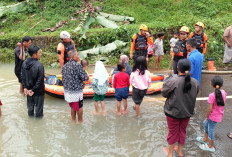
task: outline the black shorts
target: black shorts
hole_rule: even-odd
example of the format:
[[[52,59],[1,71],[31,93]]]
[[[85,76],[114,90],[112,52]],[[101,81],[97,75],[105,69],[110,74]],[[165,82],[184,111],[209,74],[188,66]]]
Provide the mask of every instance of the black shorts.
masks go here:
[[[148,55],[148,58],[150,58],[154,55]]]
[[[132,97],[132,98],[135,104],[140,105],[142,102],[145,95],[146,95],[147,89],[141,90],[134,87],[133,86]]]

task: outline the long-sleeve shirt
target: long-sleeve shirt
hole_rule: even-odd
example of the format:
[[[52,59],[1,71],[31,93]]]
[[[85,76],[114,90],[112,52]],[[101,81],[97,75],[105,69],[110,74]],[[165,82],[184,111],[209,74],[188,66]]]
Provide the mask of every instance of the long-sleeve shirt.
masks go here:
[[[129,75],[127,73],[123,72],[118,72],[120,73],[115,74],[113,82],[113,86],[116,90],[116,88],[120,88],[129,87],[130,85],[129,79]]]
[[[188,92],[184,92],[183,90],[185,81],[185,76],[177,76],[179,77],[174,77],[166,81],[163,85],[161,92],[163,96],[163,97],[167,98],[165,102],[164,109],[164,113],[168,116],[174,118],[180,119],[183,118],[187,118],[191,117],[194,113],[194,110],[196,99],[199,89],[198,83],[196,79],[192,78],[191,79],[191,83],[192,87],[191,88]]]

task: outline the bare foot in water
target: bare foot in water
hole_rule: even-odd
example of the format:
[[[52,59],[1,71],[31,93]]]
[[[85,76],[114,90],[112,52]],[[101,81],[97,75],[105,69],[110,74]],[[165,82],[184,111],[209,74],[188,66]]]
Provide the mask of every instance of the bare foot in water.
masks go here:
[[[116,110],[117,115],[119,115],[120,117],[121,113],[122,112],[117,112]]]
[[[83,120],[78,120],[78,124],[82,124],[83,122]]]
[[[127,110],[123,110],[122,112],[123,114],[127,114],[129,112]]]
[[[95,111],[91,111],[92,114],[95,115],[99,115],[100,113]]]
[[[179,157],[183,157],[184,156],[182,151],[178,150],[178,146],[176,145],[175,144],[174,149],[178,155]]]
[[[167,155],[168,157],[168,152],[169,148],[167,147],[163,147],[163,151],[166,157]]]
[[[104,117],[106,113],[106,112],[104,109],[101,113]]]

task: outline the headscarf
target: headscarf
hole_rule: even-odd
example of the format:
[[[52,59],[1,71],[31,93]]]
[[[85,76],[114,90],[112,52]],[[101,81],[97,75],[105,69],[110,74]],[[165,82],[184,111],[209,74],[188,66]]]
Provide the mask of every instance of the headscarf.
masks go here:
[[[97,79],[98,81],[98,85],[103,85],[106,81],[107,80],[109,75],[108,74],[106,70],[102,61],[97,61],[95,65],[95,69],[94,71],[93,78]]]
[[[128,63],[129,61],[129,59],[127,55],[121,55],[120,57],[120,61],[121,59],[123,63]]]

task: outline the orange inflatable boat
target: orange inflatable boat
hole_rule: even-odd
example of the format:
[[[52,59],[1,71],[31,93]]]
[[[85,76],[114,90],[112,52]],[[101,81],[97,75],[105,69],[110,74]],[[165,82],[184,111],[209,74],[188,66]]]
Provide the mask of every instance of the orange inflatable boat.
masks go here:
[[[152,74],[151,78],[152,80],[151,86],[148,88],[147,93],[148,94],[152,94],[161,91],[163,83],[164,77],[164,75],[158,75]],[[50,85],[46,83],[45,84],[45,90],[47,94],[52,96],[60,98],[64,98],[64,90],[63,86],[57,85]],[[94,95],[94,91],[90,84],[91,82],[92,75],[89,75],[90,77],[89,81],[87,82],[85,87],[83,90],[83,96],[86,97],[93,97]],[[110,76],[109,79],[110,85],[108,86],[108,90],[105,96],[115,96],[115,90],[112,86],[112,79]],[[129,95],[132,95],[132,86],[130,86],[129,89]],[[62,76],[60,75],[56,75],[58,79],[62,80]]]

